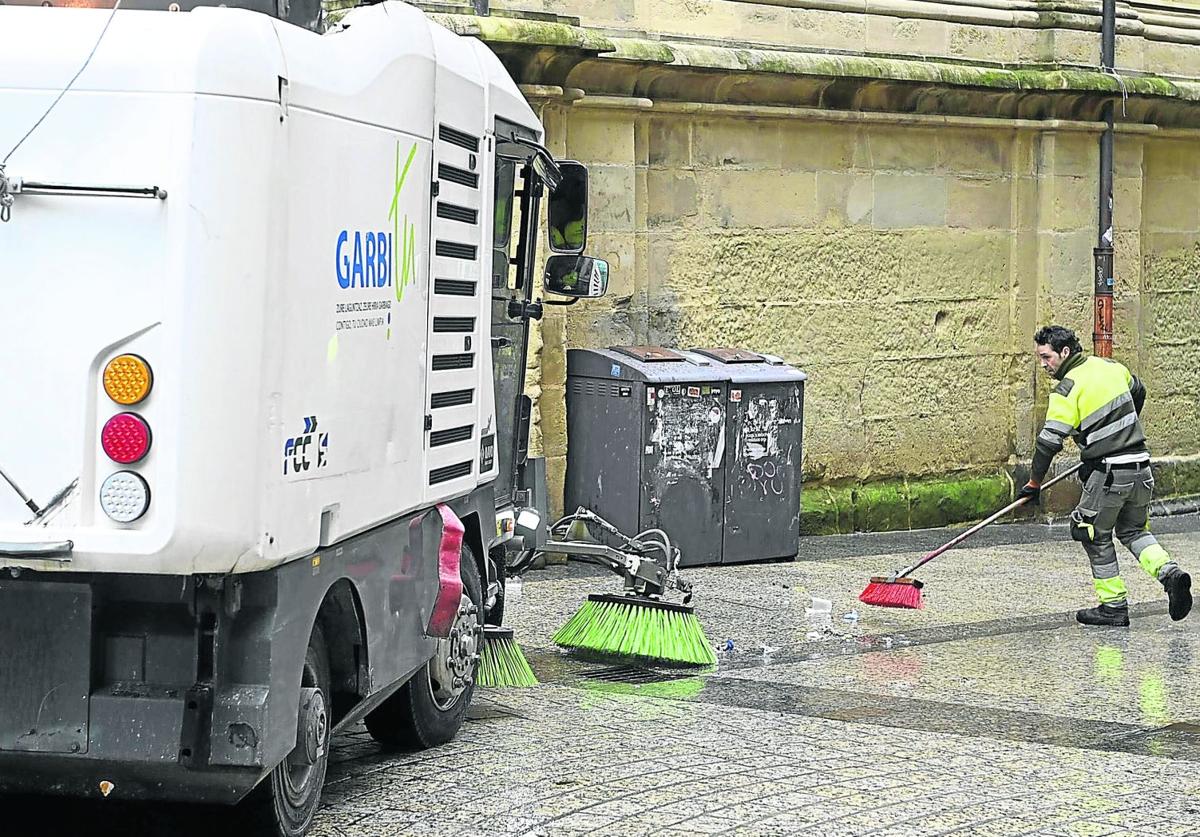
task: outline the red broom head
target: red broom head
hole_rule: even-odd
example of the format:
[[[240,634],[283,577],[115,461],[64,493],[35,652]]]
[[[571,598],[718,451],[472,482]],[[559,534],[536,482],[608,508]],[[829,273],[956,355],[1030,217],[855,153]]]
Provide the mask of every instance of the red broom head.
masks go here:
[[[917,580],[908,578],[898,578],[893,580],[883,577],[872,577],[869,584],[859,596],[860,601],[868,605],[912,609],[923,609],[923,604],[921,590],[923,583]]]

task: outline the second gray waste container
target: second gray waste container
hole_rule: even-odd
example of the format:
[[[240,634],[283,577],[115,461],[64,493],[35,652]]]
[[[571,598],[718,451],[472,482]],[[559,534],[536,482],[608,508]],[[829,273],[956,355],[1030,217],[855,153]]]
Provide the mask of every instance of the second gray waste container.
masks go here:
[[[712,359],[714,370],[728,382],[722,564],[795,557],[798,549],[800,504],[800,481],[805,373],[773,357],[739,349],[692,349],[693,353]]]
[[[726,378],[716,364],[690,362],[686,355],[671,349],[634,346],[602,350],[580,349],[568,351],[567,399],[568,457],[565,492],[566,511],[585,506],[630,535],[652,528],[662,528],[681,551],[681,566],[712,565],[721,561],[725,478],[725,428]]]

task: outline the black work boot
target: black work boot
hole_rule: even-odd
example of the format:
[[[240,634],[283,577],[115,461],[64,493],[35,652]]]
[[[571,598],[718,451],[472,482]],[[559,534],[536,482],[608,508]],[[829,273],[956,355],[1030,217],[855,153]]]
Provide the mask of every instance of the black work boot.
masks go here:
[[[1126,627],[1130,624],[1127,604],[1111,605],[1102,603],[1098,607],[1078,610],[1075,617],[1079,623],[1086,625],[1109,626],[1117,626]]]
[[[1189,574],[1180,570],[1176,570],[1162,577],[1161,582],[1168,596],[1169,602],[1169,613],[1172,621],[1180,621],[1188,615],[1192,606],[1191,581]]]

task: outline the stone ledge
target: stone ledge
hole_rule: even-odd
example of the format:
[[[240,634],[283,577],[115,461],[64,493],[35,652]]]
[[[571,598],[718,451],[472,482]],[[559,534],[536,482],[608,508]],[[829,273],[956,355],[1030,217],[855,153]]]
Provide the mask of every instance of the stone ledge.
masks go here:
[[[1058,28],[1068,23],[1073,28],[1095,31],[1100,30],[1100,4],[1096,2],[1035,2],[1028,0],[941,0],[932,3],[925,0],[729,0],[736,3],[902,18],[923,19],[981,25],[1027,28]],[[1141,15],[1122,2],[1117,9],[1117,30],[1119,34],[1143,34]]]
[[[489,44],[573,49],[606,60],[729,72],[907,82],[1019,92],[1120,94],[1123,90],[1132,96],[1167,98],[1193,102],[1200,101],[1200,81],[1169,80],[1155,75],[1126,75],[1119,79],[1096,70],[1016,68],[874,56],[735,47],[634,38],[611,37],[587,28],[558,23],[508,18],[434,14],[432,18],[458,34],[478,37]]]

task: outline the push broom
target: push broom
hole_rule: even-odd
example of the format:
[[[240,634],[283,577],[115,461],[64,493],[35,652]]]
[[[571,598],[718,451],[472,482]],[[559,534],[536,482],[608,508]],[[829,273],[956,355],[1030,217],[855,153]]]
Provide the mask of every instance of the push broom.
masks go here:
[[[690,666],[711,666],[716,664],[716,656],[690,604],[692,586],[678,576],[679,549],[673,548],[665,532],[652,529],[629,538],[599,516],[582,507],[552,526],[553,539],[542,548],[599,564],[624,577],[624,590],[621,594],[590,594],[575,614],[552,638],[562,648],[609,658],[621,658],[661,665]],[[590,522],[621,542],[619,547],[584,540],[582,536]],[[667,601],[662,596],[669,587],[684,593],[681,605]]]
[[[515,638],[513,629],[507,627],[488,625],[484,629],[484,635],[476,677],[476,685],[483,687],[530,687],[539,685],[537,678]],[[531,566],[534,556],[533,550],[529,550],[521,553],[513,563],[505,565],[502,569],[507,583],[500,589],[505,601],[514,590],[514,584],[520,584],[520,578]],[[502,614],[506,609],[501,601],[500,608]],[[513,595],[514,602],[518,599]]]
[[[487,626],[484,631],[484,641],[476,677],[476,684],[482,687],[526,687],[538,685],[538,680],[519,646],[515,641],[512,628]]]
[[[940,547],[926,554],[911,566],[894,572],[890,575],[872,577],[868,585],[859,596],[859,600],[867,605],[912,609],[921,609],[923,605],[921,589],[923,585],[922,581],[908,577],[917,569],[947,551],[963,542],[992,523],[1026,503],[1028,498],[1023,497],[1006,506],[994,514]],[[1043,490],[1075,473],[1083,466],[1079,463],[1041,485]]]

